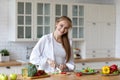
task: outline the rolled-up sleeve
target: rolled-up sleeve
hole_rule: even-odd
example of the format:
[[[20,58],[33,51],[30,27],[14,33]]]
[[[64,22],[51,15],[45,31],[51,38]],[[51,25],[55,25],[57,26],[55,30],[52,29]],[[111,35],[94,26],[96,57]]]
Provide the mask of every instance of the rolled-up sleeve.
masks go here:
[[[30,58],[30,63],[41,66],[41,68],[45,66],[46,64],[47,58],[43,53],[44,48],[45,44],[45,37],[42,37],[35,46],[32,51]]]

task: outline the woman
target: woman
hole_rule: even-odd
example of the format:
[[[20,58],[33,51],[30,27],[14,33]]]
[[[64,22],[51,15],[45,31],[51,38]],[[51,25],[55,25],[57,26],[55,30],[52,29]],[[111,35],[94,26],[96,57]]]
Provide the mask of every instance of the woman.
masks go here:
[[[33,49],[33,50],[30,57],[30,61],[31,63],[39,66],[38,70],[39,69],[41,69],[48,73],[49,72],[53,72],[57,70],[55,69],[60,69],[62,71],[69,71],[74,70],[74,66],[73,55],[71,51],[70,39],[69,41],[68,37],[68,33],[70,28],[72,28],[72,21],[70,20],[71,19],[65,16],[63,16],[61,17],[56,20],[55,31],[52,33],[45,35],[42,37],[40,39],[36,45]]]

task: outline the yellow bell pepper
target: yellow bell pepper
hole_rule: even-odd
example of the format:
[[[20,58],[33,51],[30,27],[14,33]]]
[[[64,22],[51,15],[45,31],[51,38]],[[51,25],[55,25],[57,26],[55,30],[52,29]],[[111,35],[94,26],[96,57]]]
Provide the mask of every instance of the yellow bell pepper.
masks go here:
[[[105,74],[109,74],[110,72],[110,67],[108,66],[103,66],[102,69],[102,73]]]

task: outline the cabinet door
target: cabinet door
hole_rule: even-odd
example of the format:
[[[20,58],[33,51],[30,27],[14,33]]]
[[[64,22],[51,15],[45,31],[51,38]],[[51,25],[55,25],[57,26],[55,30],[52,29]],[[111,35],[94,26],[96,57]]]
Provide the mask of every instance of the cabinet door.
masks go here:
[[[101,35],[101,48],[110,50],[114,49],[115,43],[114,45],[115,41],[115,24],[110,22],[105,22],[107,23],[102,23],[101,26],[101,32],[102,30]]]
[[[86,5],[85,6],[85,11],[84,9],[85,13],[85,21],[90,22],[98,22],[100,18],[99,12],[100,14],[100,9],[99,5],[92,4],[88,4]],[[102,15],[101,14],[101,16],[102,16]]]
[[[72,33],[72,38],[75,39],[83,39],[84,37],[84,6],[82,5],[72,5],[72,19],[73,23],[71,24],[73,24]]]
[[[105,22],[115,22],[115,14],[116,16],[115,6],[113,5],[100,5],[99,10],[99,14],[100,18],[99,16],[100,21]]]
[[[7,74],[8,75],[13,73],[20,74],[22,73],[22,68],[25,66],[11,66],[5,67],[7,66],[3,67],[0,67],[0,73],[3,74]]]
[[[60,3],[62,4],[57,3],[56,5],[55,3],[55,17],[56,19],[62,16],[68,16],[68,5],[66,4]]]
[[[34,33],[36,36],[35,35],[36,39],[40,38],[42,38],[40,37],[51,32],[51,26],[50,28],[51,22],[51,4],[50,3],[36,2],[35,7],[36,5],[35,11],[36,9],[35,14],[35,20],[36,18],[35,23],[35,28],[34,32],[36,33]]]
[[[27,40],[32,40],[32,38],[33,36],[32,37],[33,31],[33,26],[32,28],[33,24],[32,21],[33,23],[32,19],[33,20],[32,16],[33,18],[33,11],[32,10],[33,6],[32,2],[17,2],[17,30],[16,28],[17,32],[17,36],[16,36],[18,40],[22,40],[20,39],[24,40],[22,39]]]
[[[7,75],[11,72],[10,68],[2,67],[0,67],[0,74],[7,74]]]
[[[88,49],[92,49],[97,50],[95,49],[100,49],[100,39],[101,31],[101,27],[99,23],[95,22],[87,22],[85,25],[85,33],[86,47]]]
[[[22,74],[22,69],[26,66],[14,66],[11,68],[15,70],[14,73],[18,74]]]
[[[107,5],[93,4],[86,4],[85,7],[85,21],[90,22],[106,22],[106,21],[110,22],[114,22],[115,20],[115,9],[114,5]]]

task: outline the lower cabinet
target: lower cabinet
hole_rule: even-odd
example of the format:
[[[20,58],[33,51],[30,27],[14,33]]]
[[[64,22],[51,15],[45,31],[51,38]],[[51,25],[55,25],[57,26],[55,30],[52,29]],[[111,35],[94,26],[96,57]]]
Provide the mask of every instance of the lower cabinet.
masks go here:
[[[83,62],[77,63],[75,63],[75,68],[76,66],[75,70],[81,70],[81,69],[89,67],[95,69],[102,69],[102,67],[106,65],[110,66],[110,65],[114,64],[118,65],[119,68],[120,66],[120,61],[107,61],[105,62],[85,62],[81,63]]]
[[[22,73],[22,68],[25,66],[8,66],[4,67],[0,67],[0,73],[9,75],[9,74],[13,73],[20,74]]]

